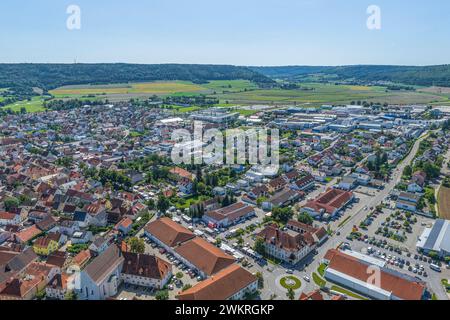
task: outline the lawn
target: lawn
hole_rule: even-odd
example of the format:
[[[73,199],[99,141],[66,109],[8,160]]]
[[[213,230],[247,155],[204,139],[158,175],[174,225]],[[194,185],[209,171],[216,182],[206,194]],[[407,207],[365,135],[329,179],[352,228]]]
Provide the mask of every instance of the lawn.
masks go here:
[[[45,109],[43,105],[44,100],[40,97],[35,97],[30,101],[26,101],[28,100],[18,102],[8,105],[3,108],[8,109],[9,109],[14,112],[21,112],[21,109],[24,108],[26,109],[27,113],[32,113],[45,111]]]
[[[335,291],[346,295],[350,297],[352,297],[356,299],[363,300],[368,300],[368,299],[353,292],[348,290],[341,287],[336,286],[332,286],[331,289],[331,291]]]
[[[325,270],[327,267],[327,265],[323,263],[319,266],[318,270],[318,274],[319,272],[320,276],[324,277],[325,271]]]
[[[301,282],[297,277],[293,276],[287,276],[280,279],[280,285],[286,289],[290,289],[297,290],[301,287]],[[291,284],[286,282],[291,281],[294,282]]]
[[[440,187],[438,198],[438,208],[439,216],[444,219],[450,220],[450,188],[447,188],[443,186]]]
[[[320,287],[324,287],[326,285],[326,281],[320,277],[317,273],[313,272],[312,275],[314,283]]]

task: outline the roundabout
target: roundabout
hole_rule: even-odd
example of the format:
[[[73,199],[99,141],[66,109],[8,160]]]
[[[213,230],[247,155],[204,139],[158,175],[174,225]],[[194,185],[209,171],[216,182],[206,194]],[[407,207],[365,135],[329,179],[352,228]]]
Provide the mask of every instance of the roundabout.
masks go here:
[[[282,287],[288,290],[288,289],[297,290],[301,287],[301,280],[296,277],[291,275],[289,276],[285,276],[280,279],[279,282]]]

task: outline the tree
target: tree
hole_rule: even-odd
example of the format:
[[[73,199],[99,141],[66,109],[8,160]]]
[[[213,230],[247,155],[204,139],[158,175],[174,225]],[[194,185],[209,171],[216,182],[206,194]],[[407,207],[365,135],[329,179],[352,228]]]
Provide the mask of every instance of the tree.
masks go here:
[[[403,175],[403,176],[407,178],[408,179],[410,179],[412,175],[412,167],[409,165],[408,165],[404,168]]]
[[[277,208],[273,209],[272,213],[272,217],[275,221],[285,223],[292,218],[293,214],[293,212],[291,208],[287,207],[288,208]]]
[[[287,296],[289,300],[294,300],[295,298],[295,293],[293,289],[291,288],[289,288],[286,294],[286,296]]]
[[[254,244],[254,250],[259,254],[264,255],[265,253],[265,243],[263,239],[261,238],[257,238]]]
[[[15,208],[19,207],[20,203],[20,202],[17,198],[13,197],[9,197],[4,200],[4,204],[6,211],[9,211]]]
[[[141,253],[141,254],[145,252],[145,243],[143,239],[139,239],[139,238],[134,237],[129,239],[128,243],[130,246],[130,251],[134,253]]]
[[[176,278],[178,279],[182,279],[183,277],[183,273],[182,272],[178,272],[177,274],[176,272]]]
[[[72,291],[68,291],[65,295],[64,299],[67,300],[77,300],[77,298],[78,298],[76,293],[75,292],[71,290]]]
[[[300,213],[298,217],[298,221],[306,224],[311,225],[313,224],[313,219],[309,214],[305,213]]]
[[[263,275],[260,271],[256,272],[255,277],[257,278],[258,282],[258,286],[260,289],[264,288],[264,280]]]
[[[170,203],[168,199],[165,196],[161,195],[160,195],[158,199],[157,205],[157,209],[161,212],[164,213],[169,209]]]
[[[155,296],[156,300],[168,300],[169,298],[169,294],[168,290],[160,290],[156,292]]]

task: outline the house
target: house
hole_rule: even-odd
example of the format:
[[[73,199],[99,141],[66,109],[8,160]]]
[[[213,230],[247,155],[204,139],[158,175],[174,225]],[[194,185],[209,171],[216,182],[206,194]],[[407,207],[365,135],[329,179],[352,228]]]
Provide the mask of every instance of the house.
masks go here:
[[[262,204],[262,208],[265,210],[272,210],[273,208],[286,206],[291,205],[301,198],[304,194],[302,191],[298,191],[287,188],[286,188],[272,196],[271,198],[266,201],[265,200]]]
[[[133,253],[129,252],[123,252],[124,262],[121,272],[121,280],[125,283],[139,286],[149,288],[163,289],[172,276],[172,268],[171,264],[153,255]]]
[[[71,279],[69,275],[65,273],[58,273],[53,277],[47,285],[45,289],[46,293],[46,297],[50,299],[60,300],[64,300],[67,294],[71,291],[69,288],[69,282],[73,280],[74,279]]]
[[[238,202],[227,207],[207,212],[203,215],[202,220],[206,222],[209,225],[213,225],[217,227],[227,227],[231,225],[235,224],[244,219],[251,217],[255,215],[255,210],[252,206],[245,204],[242,202]]]
[[[407,192],[401,192],[398,197],[397,201],[396,202],[396,208],[408,211],[414,212],[417,210],[417,206],[421,196],[419,195]]]
[[[358,184],[356,179],[350,176],[344,176],[340,182],[338,183],[337,188],[344,190],[350,191],[357,187]]]
[[[55,251],[58,250],[62,236],[60,233],[51,233],[47,235],[46,235],[35,240],[33,244],[33,249],[36,254],[43,256],[48,256]]]
[[[356,180],[359,185],[363,185],[366,186],[370,184],[372,179],[369,175],[361,173],[352,173],[351,176],[352,178],[356,179]]]
[[[319,245],[323,244],[328,238],[328,234],[325,228],[323,227],[317,228],[307,224],[294,220],[289,220],[287,224],[286,223],[286,228],[302,234],[310,233],[316,243]]]
[[[320,290],[316,290],[306,294],[303,291],[301,294],[299,298],[299,300],[304,301],[323,301],[324,299],[322,294]]]
[[[89,247],[90,250],[94,253],[98,255],[99,255],[105,251],[109,246],[110,242],[109,239],[99,236],[101,237],[97,237]]]
[[[234,264],[226,268],[225,268],[210,278],[201,282],[193,287],[178,294],[177,297],[180,300],[219,300],[223,301],[228,300],[244,300],[246,295],[256,292],[258,288],[258,279],[252,274],[238,265]]]
[[[85,244],[91,241],[93,235],[91,231],[77,231],[73,233],[70,239],[71,243],[74,244]]]
[[[269,192],[269,190],[266,185],[263,185],[255,187],[248,193],[248,197],[254,200],[255,200],[261,197],[265,197],[268,196]]]
[[[288,183],[284,177],[280,176],[280,177],[273,179],[269,182],[268,187],[270,193],[274,193],[277,192],[285,187]]]
[[[265,251],[267,255],[271,256],[290,264],[295,265],[309,254],[316,247],[317,243],[309,232],[304,233],[295,231],[291,229],[287,229],[282,230],[276,225],[269,225],[257,235],[258,238],[263,240]]]
[[[169,178],[177,182],[183,179],[186,179],[190,181],[193,181],[195,177],[193,174],[186,170],[178,167],[175,167],[169,170]]]
[[[346,251],[342,252],[335,249],[331,249],[326,253],[325,257],[329,262],[324,274],[325,279],[329,281],[350,289],[370,298],[380,300],[423,300],[426,291],[426,287],[423,283],[412,277],[385,267],[385,262],[372,257],[361,254]],[[374,283],[373,272],[367,272],[375,267],[380,271],[379,283]]]
[[[0,226],[17,225],[19,225],[21,221],[20,215],[15,214],[7,212],[0,212]]]
[[[297,180],[293,183],[291,184],[291,188],[295,190],[304,191],[314,188],[315,184],[315,178],[311,175],[307,175]]]
[[[413,193],[419,193],[423,192],[423,190],[422,186],[421,186],[415,182],[410,182],[407,187],[407,191]]]
[[[104,205],[99,201],[96,202],[89,205],[87,205],[85,209],[87,214],[89,215],[89,224],[96,226],[102,227],[107,225],[107,214],[105,205]]]
[[[121,275],[121,271],[123,267],[124,258],[120,248],[113,244],[97,257],[91,261],[80,274],[80,287],[75,290],[79,300],[104,300],[117,294]]]
[[[130,218],[126,217],[125,217],[118,223],[116,225],[114,229],[121,232],[122,234],[127,235],[132,229],[133,222]]]
[[[324,193],[318,196],[315,200],[309,200],[301,210],[301,211],[309,214],[313,217],[327,217],[335,215],[354,199],[354,195],[353,192],[341,190],[340,189],[330,188]]]
[[[36,225],[34,225],[32,226],[22,230],[17,233],[14,234],[14,238],[16,242],[22,244],[27,242],[38,236],[38,235],[42,233],[42,231],[37,228]]]
[[[213,275],[230,265],[235,263],[235,259],[231,256],[227,254],[220,249],[201,238],[197,237],[182,244],[178,247],[174,249],[173,254],[182,262],[198,272],[203,278]]]
[[[160,245],[164,248],[169,251],[173,248],[185,242],[194,238],[195,236],[191,231],[185,228],[171,219],[166,217],[151,222],[145,226],[144,231],[146,236]]]

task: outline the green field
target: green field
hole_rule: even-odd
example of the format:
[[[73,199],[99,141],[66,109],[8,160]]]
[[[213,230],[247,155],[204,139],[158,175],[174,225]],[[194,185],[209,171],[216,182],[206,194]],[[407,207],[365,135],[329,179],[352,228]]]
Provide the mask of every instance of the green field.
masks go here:
[[[30,101],[22,101],[3,107],[5,109],[9,109],[14,112],[20,112],[22,108],[26,109],[27,113],[32,113],[45,111],[43,104],[44,101],[42,97],[35,97]]]
[[[386,92],[385,88],[375,86],[371,87],[363,86],[358,86],[309,83],[311,84],[302,84],[302,88],[314,89],[313,90],[299,89],[288,90],[276,89],[260,89],[251,91],[243,92],[219,94],[215,95],[223,103],[228,102],[228,104],[256,104],[260,103],[277,104],[311,104],[315,105],[328,104],[347,104],[353,101],[362,101],[397,104],[420,103],[437,103],[441,102],[445,103],[449,100],[445,95],[425,92],[391,91]]]
[[[248,90],[253,90],[258,89],[257,85],[247,80],[214,80],[216,81],[211,81],[207,84],[203,85],[204,87],[217,92],[217,93],[226,91],[227,92],[238,92]]]
[[[96,85],[77,85],[61,87],[49,92],[57,99],[108,100],[112,102],[125,101],[132,99],[146,99],[152,95],[167,96],[192,96],[202,94],[219,100],[218,106],[230,107],[261,104],[262,105],[282,106],[284,105],[319,106],[323,104],[348,104],[354,101],[364,101],[378,103],[403,104],[419,104],[450,105],[450,89],[434,88],[418,88],[416,92],[410,91],[388,91],[382,86],[363,86],[341,85],[318,83],[300,83],[301,88],[291,90],[273,89],[261,89],[255,84],[247,80],[217,80],[202,84],[197,84],[186,81],[166,81],[118,84]],[[27,101],[20,102],[4,107],[18,112],[24,106],[28,112],[36,112],[43,111],[43,98],[35,97],[31,102]],[[201,107],[194,106],[188,107],[172,106],[174,113],[184,113],[196,111]],[[253,110],[248,110],[244,107],[240,107],[235,110],[244,116],[251,116],[259,111]],[[0,101],[5,98],[0,97]]]

